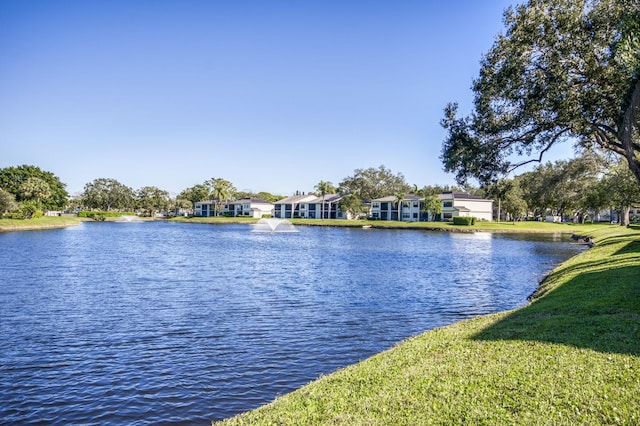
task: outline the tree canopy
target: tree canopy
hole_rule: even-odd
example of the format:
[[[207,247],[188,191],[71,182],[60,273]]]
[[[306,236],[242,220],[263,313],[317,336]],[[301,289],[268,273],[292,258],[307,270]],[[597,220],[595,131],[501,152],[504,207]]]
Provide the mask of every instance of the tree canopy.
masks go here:
[[[346,177],[340,184],[338,191],[344,194],[352,194],[366,200],[370,200],[392,194],[405,193],[409,193],[412,187],[406,183],[404,176],[400,173],[394,174],[388,169],[381,165],[377,169],[372,167],[365,169],[356,169],[353,176]]]
[[[146,186],[139,189],[134,193],[137,201],[137,206],[150,216],[153,217],[157,211],[166,211],[169,207],[170,201],[170,197],[169,193],[154,186]]]
[[[114,179],[104,178],[98,178],[91,182],[86,184],[83,192],[81,196],[84,204],[88,208],[98,208],[108,212],[111,209],[131,209],[134,205],[134,193],[132,189]]]
[[[480,72],[472,87],[475,95],[473,113],[467,117],[458,117],[457,104],[451,103],[445,109],[445,115],[441,123],[448,133],[443,145],[441,157],[445,171],[456,173],[456,179],[461,183],[474,177],[484,186],[517,167],[534,161],[541,162],[544,155],[555,144],[573,140],[584,150],[603,150],[613,152],[625,158],[636,179],[640,182],[640,34],[640,0],[529,0],[527,4],[507,9],[504,16],[506,32],[498,37],[493,46],[481,62]],[[513,156],[518,156],[518,161],[511,163]]]
[[[67,202],[68,194],[63,183],[53,173],[41,170],[39,167],[28,165],[20,165],[22,166],[10,167],[0,169],[0,187],[9,193],[14,195],[16,202],[30,201],[34,201],[40,208],[59,209],[63,208]]]

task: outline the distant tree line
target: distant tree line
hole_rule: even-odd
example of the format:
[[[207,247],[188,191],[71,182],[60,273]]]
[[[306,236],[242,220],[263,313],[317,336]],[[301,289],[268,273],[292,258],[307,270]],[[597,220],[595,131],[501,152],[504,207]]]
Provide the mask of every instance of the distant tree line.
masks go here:
[[[618,212],[621,225],[637,219],[629,216],[631,207],[640,205],[640,187],[623,160],[616,162],[604,156],[588,153],[573,160],[564,160],[542,164],[533,170],[511,178],[502,179],[482,188],[470,186],[430,185],[420,188],[416,185],[409,185],[402,173],[394,173],[383,165],[376,168],[356,169],[336,186],[332,182],[321,180],[314,188],[313,194],[323,198],[330,194],[340,193],[345,196],[340,200],[340,209],[355,215],[367,213],[369,200],[389,196],[396,196],[395,208],[400,208],[404,198],[411,194],[423,196],[425,210],[437,213],[441,207],[438,194],[449,191],[463,191],[495,200],[496,216],[501,220],[523,220],[549,215],[565,217],[579,221],[600,220],[597,213],[610,208]],[[65,186],[57,177],[34,166],[19,166],[0,169],[0,212],[11,212],[21,217],[31,217],[44,210],[86,210],[136,212],[142,215],[153,216],[159,212],[192,211],[196,202],[212,200],[216,214],[221,214],[226,202],[246,198],[258,198],[272,203],[285,197],[265,192],[257,193],[238,191],[231,182],[222,178],[212,178],[183,190],[174,198],[168,192],[152,185],[135,190],[114,179],[98,178],[86,184],[82,193],[70,199]]]
[[[640,186],[624,160],[612,162],[603,157],[589,153],[571,160],[560,160],[539,165],[533,170],[509,179],[502,179],[486,188],[486,194],[496,200],[497,207],[501,210],[496,214],[505,220],[522,220],[528,218],[543,217],[548,214],[581,222],[586,220],[601,221],[600,212],[604,210],[616,211],[621,225],[626,225],[632,221],[639,221],[640,217],[630,217],[631,207],[640,207]]]

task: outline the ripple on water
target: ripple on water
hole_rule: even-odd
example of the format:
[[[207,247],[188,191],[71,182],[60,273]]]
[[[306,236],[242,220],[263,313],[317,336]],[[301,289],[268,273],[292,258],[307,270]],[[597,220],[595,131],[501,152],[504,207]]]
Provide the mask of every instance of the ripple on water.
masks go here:
[[[0,365],[0,417],[7,424],[203,424],[257,407],[320,376],[367,357],[421,331],[467,317],[519,306],[536,287],[538,278],[559,261],[576,252],[576,246],[546,240],[526,241],[514,236],[458,235],[402,231],[375,231],[302,227],[297,234],[253,234],[248,226],[182,225],[144,222],[127,224],[86,223],[71,230],[0,234]]]

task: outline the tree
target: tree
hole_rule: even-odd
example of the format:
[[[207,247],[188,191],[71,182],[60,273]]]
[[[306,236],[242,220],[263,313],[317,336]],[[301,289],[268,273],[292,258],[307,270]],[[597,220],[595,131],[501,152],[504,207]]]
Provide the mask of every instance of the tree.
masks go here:
[[[610,198],[607,192],[608,190],[601,179],[596,186],[595,185],[589,188],[581,200],[581,205],[586,212],[593,212],[592,220],[598,222],[600,219],[600,212],[609,206]],[[587,215],[586,214],[582,216],[580,223],[583,223]]]
[[[640,182],[640,34],[640,0],[529,0],[528,4],[506,9],[504,18],[506,33],[498,37],[491,49],[481,62],[479,77],[473,82],[474,108],[472,116],[461,118],[457,117],[457,104],[451,103],[445,109],[445,115],[441,123],[448,133],[442,148],[441,158],[446,171],[455,172],[458,183],[474,177],[486,186],[508,171],[531,162],[541,162],[545,153],[554,145],[570,140],[587,150],[605,149],[624,157],[636,180]],[[528,156],[512,164],[511,155]]]
[[[181,210],[188,210],[194,208],[194,204],[189,200],[182,198],[177,197],[175,200],[170,200],[168,210],[172,210],[174,215],[180,214]]]
[[[402,191],[397,191],[394,195],[396,199],[395,203],[397,210],[397,220],[400,221],[402,220],[402,213],[401,215],[402,206],[406,206],[407,204],[405,199],[406,195],[406,192]]]
[[[429,195],[425,195],[424,198],[423,207],[422,211],[428,214],[428,218],[432,221],[439,215],[441,214],[443,209],[442,202],[438,195],[434,194]]]
[[[620,225],[629,225],[629,215],[630,207],[635,204],[640,203],[640,187],[635,180],[633,176],[622,160],[622,161],[610,169],[603,179],[603,184],[606,189],[611,205],[618,211],[618,221]]]
[[[498,221],[502,221],[503,215],[507,221],[510,217],[513,220],[519,219],[526,215],[528,211],[528,205],[524,198],[524,193],[521,186],[521,177],[517,176],[513,179],[501,179],[486,188],[486,195],[497,200],[497,212],[496,216]]]
[[[538,166],[534,171],[526,173],[520,176],[520,185],[523,191],[522,195],[529,208],[533,209],[535,215],[544,215],[548,209],[555,216],[562,216],[569,212],[581,214],[579,211],[584,194],[588,192],[589,188],[597,185],[597,176],[601,166],[592,156],[583,156],[569,161],[561,160],[553,163],[549,162]]]
[[[406,183],[404,176],[400,172],[396,175],[382,165],[377,168],[357,169],[354,171],[354,175],[346,178],[340,183],[338,191],[343,194],[352,194],[366,200],[370,200],[397,193],[407,193],[411,190],[411,186]]]
[[[210,193],[211,199],[215,201],[215,206],[216,214],[220,215],[222,211],[225,202],[229,200],[233,195],[236,191],[235,187],[228,181],[224,179],[220,178],[213,178],[206,182],[206,183],[210,189]]]
[[[501,207],[506,214],[507,218],[515,222],[515,221],[523,218],[527,213],[528,207],[523,195],[523,191],[520,185],[520,180],[516,178],[508,182],[501,201]]]
[[[368,208],[361,198],[355,195],[350,194],[345,196],[340,199],[339,203],[339,207],[341,211],[345,212],[351,216],[356,218],[368,212]]]
[[[415,187],[414,191],[422,196],[435,195],[441,194],[447,192],[461,192],[464,190],[456,186],[446,185],[428,185],[419,190]]]
[[[51,196],[52,191],[48,183],[43,179],[36,177],[29,177],[19,185],[20,199],[27,201],[33,201],[38,209],[42,207],[42,200],[46,199]]]
[[[33,193],[29,192],[29,198],[23,198],[26,194],[20,191],[26,187],[20,187],[29,179],[39,179],[45,182],[49,188],[48,196],[40,198],[40,208],[51,209],[61,209],[65,207],[69,195],[65,189],[66,185],[61,182],[53,173],[42,170],[36,166],[24,165],[15,167],[11,167],[0,169],[0,188],[14,195],[18,203],[30,199]]]
[[[321,180],[314,188],[322,197],[321,214],[321,218],[324,219],[325,217],[324,210],[325,194],[332,194],[336,192],[336,188],[334,187],[332,182],[325,181]]]
[[[136,198],[139,207],[149,214],[150,217],[155,217],[156,212],[168,210],[170,199],[169,193],[154,186],[146,186],[136,191]]]
[[[191,208],[195,208],[195,203],[206,200],[210,193],[210,189],[204,184],[197,184],[192,187],[188,188],[184,190],[179,194],[178,194],[177,198],[187,200],[191,202]]]
[[[0,189],[0,214],[10,211],[14,210],[18,207],[13,194],[1,188]]]
[[[285,197],[281,196],[274,195],[268,192],[263,191],[256,194],[255,193],[255,197],[262,200],[273,203]]]
[[[114,179],[102,178],[98,178],[91,182],[86,184],[81,197],[85,206],[90,209],[100,209],[104,211],[108,211],[112,209],[133,209],[134,201],[134,195],[133,190]]]

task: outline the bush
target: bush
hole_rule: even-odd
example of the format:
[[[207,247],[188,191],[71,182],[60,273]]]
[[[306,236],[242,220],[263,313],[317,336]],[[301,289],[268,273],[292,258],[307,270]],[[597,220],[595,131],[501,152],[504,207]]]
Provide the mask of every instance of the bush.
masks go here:
[[[466,226],[475,225],[476,218],[474,217],[470,217],[454,216],[453,219],[453,224],[456,225],[461,225]]]
[[[42,216],[42,211],[39,211],[35,203],[28,201],[24,201],[20,207],[19,212],[23,219],[29,219]]]

